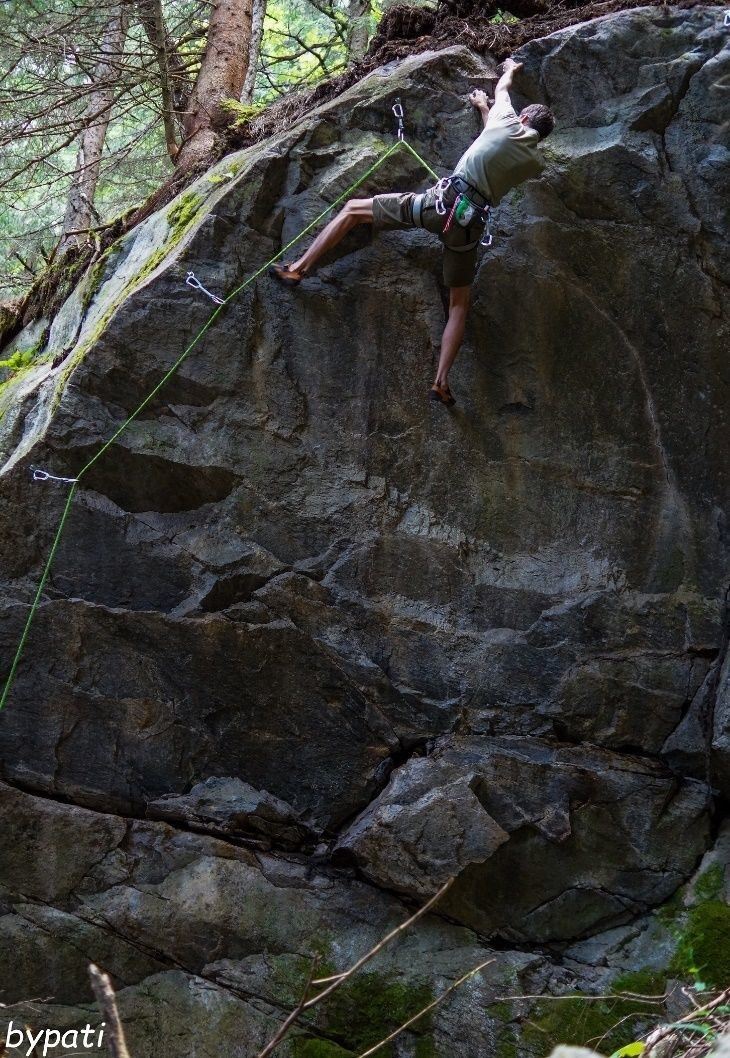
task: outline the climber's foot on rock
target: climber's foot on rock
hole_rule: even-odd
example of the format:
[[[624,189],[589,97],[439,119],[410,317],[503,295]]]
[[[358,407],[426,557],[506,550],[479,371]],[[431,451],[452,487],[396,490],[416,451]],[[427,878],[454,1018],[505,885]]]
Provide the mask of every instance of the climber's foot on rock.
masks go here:
[[[436,403],[441,403],[448,407],[453,406],[456,402],[450,390],[448,384],[442,384],[434,383],[431,388],[429,395],[430,400]]]
[[[275,264],[269,268],[269,275],[276,279],[284,285],[289,286],[297,286],[307,274],[302,270],[296,270],[289,264]]]

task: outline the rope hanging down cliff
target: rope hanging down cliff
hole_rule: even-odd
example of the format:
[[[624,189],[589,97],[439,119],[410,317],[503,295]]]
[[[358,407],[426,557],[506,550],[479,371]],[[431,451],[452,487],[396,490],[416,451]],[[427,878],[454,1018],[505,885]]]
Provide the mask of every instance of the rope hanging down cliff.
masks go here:
[[[0,710],[5,706],[21,660],[32,624],[39,606],[64,530],[79,485],[85,475],[147,406],[188,357],[228,304],[246,288],[264,273],[360,186],[400,147],[404,147],[433,178],[439,180],[438,175],[408,142],[402,136],[402,114],[393,109],[399,122],[398,138],[363,175],[339,196],[297,235],[264,264],[255,271],[219,303],[207,321],[195,335],[177,359],[139,405],[80,470],[75,479],[58,477],[38,468],[31,468],[35,481],[59,481],[71,485],[56,533],[26,620],[0,699]]]

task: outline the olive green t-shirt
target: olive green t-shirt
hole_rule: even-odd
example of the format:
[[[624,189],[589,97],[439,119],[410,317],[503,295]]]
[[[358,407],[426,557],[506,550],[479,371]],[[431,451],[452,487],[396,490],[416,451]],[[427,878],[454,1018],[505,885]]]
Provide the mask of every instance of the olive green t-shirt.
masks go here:
[[[496,205],[509,190],[526,180],[540,175],[543,165],[537,146],[539,139],[538,132],[522,124],[508,99],[502,99],[490,109],[484,130],[462,156],[454,169],[454,173],[463,177],[489,199],[492,205]]]

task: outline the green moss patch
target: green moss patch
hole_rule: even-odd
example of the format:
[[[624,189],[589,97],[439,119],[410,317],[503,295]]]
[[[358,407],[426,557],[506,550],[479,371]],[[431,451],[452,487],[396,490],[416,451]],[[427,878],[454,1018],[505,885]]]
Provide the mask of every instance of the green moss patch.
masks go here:
[[[194,191],[187,191],[179,197],[167,213],[167,221],[173,232],[173,244],[182,233],[198,215],[205,201],[204,196]]]
[[[655,913],[656,919],[668,930],[673,931],[674,925],[682,916],[684,909],[682,898],[682,889],[676,891],[669,901],[661,907]]]
[[[666,970],[657,970],[646,968],[639,970],[625,973],[615,979],[612,985],[612,991],[617,994],[628,993],[644,996],[660,996],[664,994],[668,975]]]
[[[609,1053],[636,1040],[639,1023],[655,1021],[662,1007],[657,1003],[616,993],[617,998],[595,999],[579,996],[537,1002],[523,1030],[522,1039],[531,1052],[546,1054],[560,1044],[593,1047],[604,1053]],[[623,975],[613,983],[612,992],[619,993],[629,992],[644,996],[660,996],[664,993],[666,975],[653,970],[643,970]]]
[[[515,1027],[501,1029],[497,1036],[495,1048],[495,1058],[518,1058],[520,1051],[518,1045],[518,1037]]]
[[[434,998],[431,989],[426,986],[414,987],[389,977],[375,973],[365,973],[357,976],[334,994],[326,1009],[326,1020],[328,1032],[346,1042],[346,1046],[358,1053],[372,1046],[425,1007]],[[382,1049],[383,1058],[392,1058],[393,1048],[389,1046]],[[418,1031],[423,1031],[426,1026],[419,1024],[413,1027]]]
[[[101,285],[103,280],[112,250],[115,246],[111,245],[99,258],[91,267],[84,279],[81,294],[83,310],[87,309]]]
[[[68,377],[103,333],[117,309],[135,289],[159,267],[195,222],[205,204],[205,197],[195,192],[190,191],[182,195],[169,211],[167,217],[170,233],[165,241],[153,251],[139,270],[131,276],[96,323],[91,333],[85,336],[83,343],[67,360],[63,374],[59,376],[54,401],[58,402]],[[85,309],[89,305],[103,278],[111,252],[117,248],[114,244],[102,255],[89,272],[83,292],[83,302]]]
[[[260,113],[265,106],[261,104],[243,104],[239,101],[233,98],[228,98],[221,101],[220,108],[224,113],[231,129],[236,130],[240,130],[245,127],[248,123]]]
[[[358,1054],[379,1042],[429,1004],[435,998],[429,985],[414,986],[393,975],[371,972],[358,974],[311,1011],[316,1024],[327,1035],[328,1040],[300,1037],[293,1044],[295,1058],[343,1058]],[[294,1005],[300,998],[309,975],[310,960],[296,957],[283,957],[275,961],[273,980],[278,1000],[286,1005]],[[417,1036],[414,1049],[415,1058],[437,1058],[430,1032],[431,1026],[430,1015],[425,1015],[410,1030]],[[321,961],[316,972],[316,977],[327,977],[338,971],[327,959]],[[379,1053],[383,1058],[394,1058],[393,1045],[387,1045]],[[340,1050],[326,1050],[336,1046]]]
[[[488,1005],[487,1012],[492,1018],[502,1022],[508,1022],[512,1021],[514,1017],[512,1009],[512,1004],[506,1001],[499,1001]]]
[[[679,943],[671,965],[672,971],[682,977],[690,976],[699,978],[710,987],[722,989],[730,986],[730,906],[718,900],[707,900],[690,909],[686,922],[679,932]]]
[[[694,888],[695,902],[715,901],[721,898],[724,890],[725,878],[725,874],[723,866],[719,863],[715,863],[710,867],[698,878]]]

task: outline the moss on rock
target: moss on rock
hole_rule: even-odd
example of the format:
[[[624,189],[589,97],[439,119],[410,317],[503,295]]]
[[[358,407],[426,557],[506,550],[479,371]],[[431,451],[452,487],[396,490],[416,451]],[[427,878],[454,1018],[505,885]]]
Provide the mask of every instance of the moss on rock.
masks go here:
[[[204,196],[197,192],[191,190],[184,193],[173,204],[167,214],[167,220],[172,232],[173,244],[198,215],[205,201]]]
[[[723,866],[719,863],[714,863],[704,872],[700,876],[697,880],[694,887],[694,893],[695,901],[701,902],[706,901],[713,901],[721,898],[724,890],[725,878],[725,871]]]
[[[689,911],[686,922],[679,933],[679,943],[670,968],[680,977],[699,976],[709,986],[722,989],[730,986],[730,906],[718,900],[708,900],[698,904]]]
[[[83,281],[83,287],[81,292],[82,304],[84,311],[87,309],[100,287],[102,283],[113,247],[111,245],[91,266]]]
[[[239,101],[233,98],[226,98],[221,101],[219,105],[224,114],[231,129],[239,131],[243,128],[264,109],[264,104],[243,104]]]
[[[317,1026],[338,1042],[342,1055],[356,1054],[374,1045],[416,1014],[433,1000],[433,992],[429,985],[414,985],[392,975],[372,972],[359,974],[336,991],[316,1009]],[[273,979],[278,1001],[291,1006],[299,1000],[309,975],[310,960],[297,957],[283,957],[275,961]],[[415,1058],[437,1058],[430,1032],[432,1019],[426,1015],[412,1027],[417,1037],[414,1050]],[[329,1058],[330,1052],[316,1050],[316,1046],[331,1043],[317,1039],[296,1041],[295,1057],[301,1058]],[[320,960],[317,970],[317,977],[326,977],[338,972],[330,958]],[[390,1044],[379,1051],[383,1058],[393,1058],[394,1048]],[[315,1049],[303,1050],[305,1043]],[[340,1052],[331,1053],[339,1057]]]
[[[656,1020],[658,1007],[657,1003],[634,996],[662,996],[667,975],[655,970],[643,969],[622,975],[611,985],[616,998],[595,998],[580,995],[541,1001],[537,1003],[523,1030],[522,1040],[531,1052],[546,1054],[560,1044],[591,1047],[602,1052],[611,1052],[633,1041],[636,1037],[638,1022]]]
[[[664,994],[668,974],[666,970],[660,970],[645,968],[636,971],[632,971],[622,974],[613,981],[611,990],[617,994],[629,993],[636,995],[658,997]]]

